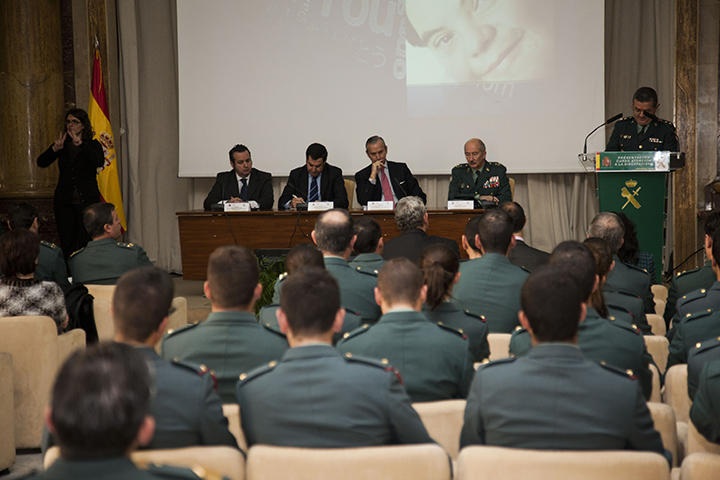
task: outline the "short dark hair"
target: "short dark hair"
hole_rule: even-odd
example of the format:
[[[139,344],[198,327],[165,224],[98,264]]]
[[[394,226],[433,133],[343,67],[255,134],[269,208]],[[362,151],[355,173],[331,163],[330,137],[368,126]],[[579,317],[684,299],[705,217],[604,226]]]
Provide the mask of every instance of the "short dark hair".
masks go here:
[[[390,260],[384,264],[379,273],[378,278],[377,285],[381,295],[384,300],[391,304],[402,302],[408,302],[414,304],[419,299],[423,283],[423,276],[421,271],[417,265],[404,257],[398,257]]]
[[[590,298],[595,284],[595,278],[597,274],[596,260],[590,249],[585,245],[578,241],[564,241],[557,245],[549,257],[549,263],[563,265],[566,269],[568,274],[574,278],[580,289],[584,301]]]
[[[235,144],[229,152],[229,156],[230,162],[234,164],[234,156],[233,158],[234,153],[242,153],[247,152],[250,159],[252,158],[250,150],[243,144]]]
[[[27,202],[21,202],[12,206],[9,211],[8,220],[9,227],[12,229],[24,228],[25,229],[30,229],[35,219],[39,217],[37,209]]]
[[[712,250],[711,252],[716,264],[720,265],[720,230],[714,232],[712,239]]]
[[[316,243],[319,250],[337,255],[344,253],[346,249],[350,246],[354,232],[353,219],[345,209],[332,209],[324,212],[318,216],[314,227]],[[339,214],[343,218],[338,218]]]
[[[123,274],[117,282],[113,297],[114,325],[116,330],[126,339],[138,342],[145,342],[171,312],[174,289],[174,285],[170,276],[164,271],[156,267],[149,266],[136,268]]]
[[[285,261],[286,271],[291,275],[302,268],[309,267],[316,267],[321,269],[325,268],[323,255],[313,243],[300,243],[291,249],[287,256]]]
[[[434,244],[424,249],[421,255],[418,263],[423,275],[424,284],[427,286],[427,296],[426,303],[431,312],[444,303],[445,297],[451,289],[455,275],[459,272],[459,258],[456,252],[447,246],[442,244]]]
[[[357,237],[354,246],[355,252],[359,254],[368,253],[373,253],[377,249],[379,241],[382,237],[382,230],[379,224],[374,218],[367,216],[362,216],[354,221],[354,232]]]
[[[464,233],[468,244],[472,250],[480,254],[482,253],[480,249],[476,246],[475,238],[479,232],[479,226],[481,215],[477,215],[471,218],[466,224]]]
[[[704,221],[704,233],[712,239],[716,231],[720,229],[720,211],[714,211],[707,216]]]
[[[601,212],[594,217],[588,228],[588,236],[601,238],[607,241],[613,253],[616,254],[621,246],[624,235],[624,226],[622,221],[616,214],[609,212]]]
[[[520,232],[524,228],[526,221],[526,217],[525,213],[523,209],[517,202],[511,201],[505,201],[499,205],[499,208],[504,211],[510,216],[513,227],[513,232]]]
[[[305,267],[290,275],[283,283],[280,298],[280,307],[286,315],[289,326],[294,335],[311,335],[324,334],[331,330],[337,312],[341,307],[340,290],[336,280],[327,270],[314,267]]]
[[[382,142],[384,147],[388,147],[387,146],[383,138],[379,136],[375,135],[368,138],[365,143],[366,151],[367,152],[369,145],[374,144],[380,142]]]
[[[71,460],[96,459],[124,456],[132,446],[151,405],[152,380],[148,365],[142,353],[132,346],[104,341],[88,348],[76,350],[64,363],[55,380],[51,401],[51,418],[62,456]]]
[[[67,120],[68,116],[73,116],[81,122],[83,129],[81,133],[81,137],[84,142],[88,142],[92,140],[95,134],[90,121],[88,114],[84,109],[75,108],[67,111],[65,118]],[[65,141],[65,144],[72,144],[72,138],[68,135]]]
[[[35,271],[40,248],[40,240],[37,234],[27,229],[20,228],[18,229],[13,229],[0,236],[0,267],[5,277],[16,277],[19,275],[28,275]]]
[[[573,340],[577,334],[582,310],[581,304],[585,299],[574,277],[570,276],[564,265],[558,264],[549,264],[540,267],[532,272],[525,281],[521,291],[521,302],[522,310],[527,318],[535,338],[541,342],[565,342]]]
[[[113,203],[96,203],[86,208],[83,214],[83,224],[87,232],[92,239],[103,235],[105,225],[111,225],[113,222],[112,212],[116,209]]]
[[[321,159],[325,162],[327,162],[328,152],[325,146],[321,144],[317,143],[313,143],[307,147],[306,152],[306,160],[308,157],[314,160]]]
[[[633,100],[636,100],[641,103],[651,102],[654,107],[658,104],[658,96],[656,92],[653,88],[649,87],[641,87],[633,94]]]
[[[420,197],[414,196],[406,196],[399,200],[394,211],[394,218],[397,225],[401,232],[405,232],[415,228],[422,228],[424,223],[424,217],[427,211],[425,204]]]
[[[478,224],[478,233],[484,253],[491,253],[504,254],[507,252],[513,237],[513,225],[510,216],[504,211],[496,208],[488,211],[482,214]]]
[[[613,260],[612,253],[608,244],[605,240],[595,237],[589,237],[582,243],[587,246],[595,258],[596,264],[596,271],[601,281],[606,278],[610,270]],[[610,314],[606,304],[602,287],[603,283],[591,294],[591,303],[593,307],[604,318]]]
[[[224,309],[241,308],[249,306],[252,301],[255,288],[258,282],[260,271],[256,258],[249,249],[238,245],[226,245],[216,248],[209,257],[207,271],[207,279],[211,293],[211,300],[212,304]]]

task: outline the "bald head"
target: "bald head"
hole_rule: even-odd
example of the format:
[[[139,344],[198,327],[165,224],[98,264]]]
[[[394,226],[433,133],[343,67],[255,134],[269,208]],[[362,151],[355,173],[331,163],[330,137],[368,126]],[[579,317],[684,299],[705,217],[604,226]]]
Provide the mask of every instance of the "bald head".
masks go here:
[[[472,168],[476,170],[480,168],[484,163],[486,155],[486,148],[484,143],[479,138],[472,138],[465,143],[464,150],[467,163]]]
[[[321,214],[316,221],[312,236],[319,250],[326,254],[342,256],[352,247],[354,236],[352,218],[346,210],[340,209],[331,209]]]

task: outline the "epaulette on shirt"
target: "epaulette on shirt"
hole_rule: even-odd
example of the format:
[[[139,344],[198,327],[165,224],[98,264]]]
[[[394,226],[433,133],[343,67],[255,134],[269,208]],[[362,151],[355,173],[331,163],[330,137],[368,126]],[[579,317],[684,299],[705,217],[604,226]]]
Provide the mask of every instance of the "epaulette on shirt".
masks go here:
[[[515,357],[509,357],[505,358],[486,362],[484,360],[478,368],[476,374],[480,373],[480,371],[485,369],[494,367],[495,366],[502,365],[516,361],[518,359]]]
[[[469,164],[467,163],[461,163],[459,164],[452,168],[469,168]]]
[[[696,351],[696,354],[702,352],[715,348],[720,346],[720,337],[710,339],[700,342],[696,343],[692,350],[692,351]]]
[[[279,275],[277,282],[280,282],[284,280],[288,276],[288,272],[283,272],[283,273]]]
[[[675,128],[673,124],[669,121],[665,119],[659,118],[658,117],[658,121],[661,123],[663,123],[673,128],[673,129]]]
[[[459,336],[464,339],[468,338],[466,334],[461,330],[463,329],[457,329],[446,325],[441,322],[438,322],[437,325],[441,328],[445,330],[453,333]]]
[[[186,369],[200,376],[202,376],[208,373],[212,373],[208,367],[204,365],[200,365],[193,363],[189,362],[181,361],[176,358],[171,360],[172,364]]]
[[[41,239],[41,244],[54,250],[54,249],[58,249],[59,247],[53,243],[42,240]]]
[[[343,340],[349,339],[354,337],[365,332],[365,331],[369,330],[370,326],[369,324],[365,324],[360,327],[350,332],[346,332],[343,336]]]
[[[703,288],[698,290],[693,291],[683,296],[678,303],[682,302],[683,304],[699,299],[707,297],[707,289]]]
[[[600,366],[609,371],[619,375],[633,380],[637,380],[637,377],[633,371],[629,369],[623,370],[607,364],[606,362],[600,362]]]
[[[626,263],[625,266],[629,267],[631,269],[638,270],[636,271],[642,272],[649,275],[646,269],[641,268],[637,266],[631,265]]]
[[[269,331],[283,338],[284,340],[286,337],[286,335],[282,333],[282,332],[275,328],[270,324],[268,323],[263,323],[265,324],[261,324],[264,329]]]
[[[696,269],[687,270],[682,272],[677,273],[675,276],[675,278],[677,278],[686,274],[692,273],[696,272],[700,270],[700,268],[696,268]]]
[[[277,361],[273,360],[267,364],[260,367],[256,368],[249,372],[240,373],[239,378],[240,382],[246,383],[251,380],[271,371],[276,367]]]
[[[132,243],[122,243],[118,242],[116,245],[121,248],[133,248],[134,246],[134,244]]]
[[[71,258],[78,254],[84,250],[84,247],[72,253],[69,258]]]
[[[165,337],[165,338],[169,338],[171,336],[177,335],[184,332],[188,331],[196,327],[201,323],[197,322],[196,323],[187,325],[177,329],[169,329]]]
[[[485,323],[487,322],[486,318],[482,315],[477,314],[473,313],[468,310],[464,310],[463,312],[465,315],[475,319],[477,319]]]
[[[350,352],[343,353],[343,357],[346,361],[356,363],[361,363],[365,365],[369,365],[375,367],[380,368],[387,372],[391,372],[395,374],[400,383],[404,385],[404,382],[398,370],[390,365],[388,359],[384,358],[380,361],[373,359],[361,356],[355,356]]]
[[[379,274],[379,270],[372,268],[372,269],[367,267],[361,266],[357,266],[354,268],[358,271],[362,273],[366,273],[371,275],[376,276]]]
[[[686,317],[685,321],[688,322],[692,321],[709,316],[713,313],[713,309],[709,309],[698,312],[695,312],[688,315]]]
[[[639,336],[641,333],[640,329],[635,324],[629,325],[622,321],[616,321],[615,316],[611,315],[608,318],[608,319],[612,325],[629,331]]]

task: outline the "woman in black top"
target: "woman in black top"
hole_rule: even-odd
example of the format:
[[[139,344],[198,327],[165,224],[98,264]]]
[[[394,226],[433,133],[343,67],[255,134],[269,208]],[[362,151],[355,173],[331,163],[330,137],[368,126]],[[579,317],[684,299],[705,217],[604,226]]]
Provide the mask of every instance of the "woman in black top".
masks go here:
[[[101,200],[96,177],[97,169],[103,166],[104,154],[102,146],[98,141],[93,139],[94,134],[87,112],[81,109],[70,109],[66,115],[65,130],[51,146],[37,158],[37,165],[44,169],[58,159],[60,174],[54,197],[54,211],[60,242],[66,261],[73,252],[85,246],[90,239],[83,225],[82,214],[85,208]]]

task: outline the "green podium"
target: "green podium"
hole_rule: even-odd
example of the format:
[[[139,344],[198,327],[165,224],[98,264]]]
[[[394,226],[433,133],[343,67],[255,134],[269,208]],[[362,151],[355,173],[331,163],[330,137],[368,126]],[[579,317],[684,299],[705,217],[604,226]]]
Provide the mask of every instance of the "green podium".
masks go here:
[[[650,152],[600,152],[593,154],[580,154],[580,160],[586,170],[597,172],[597,194],[599,211],[623,212],[636,224],[640,249],[653,255],[655,262],[656,281],[661,284],[662,262],[664,256],[669,172],[684,167],[684,155],[666,151],[654,151]]]

